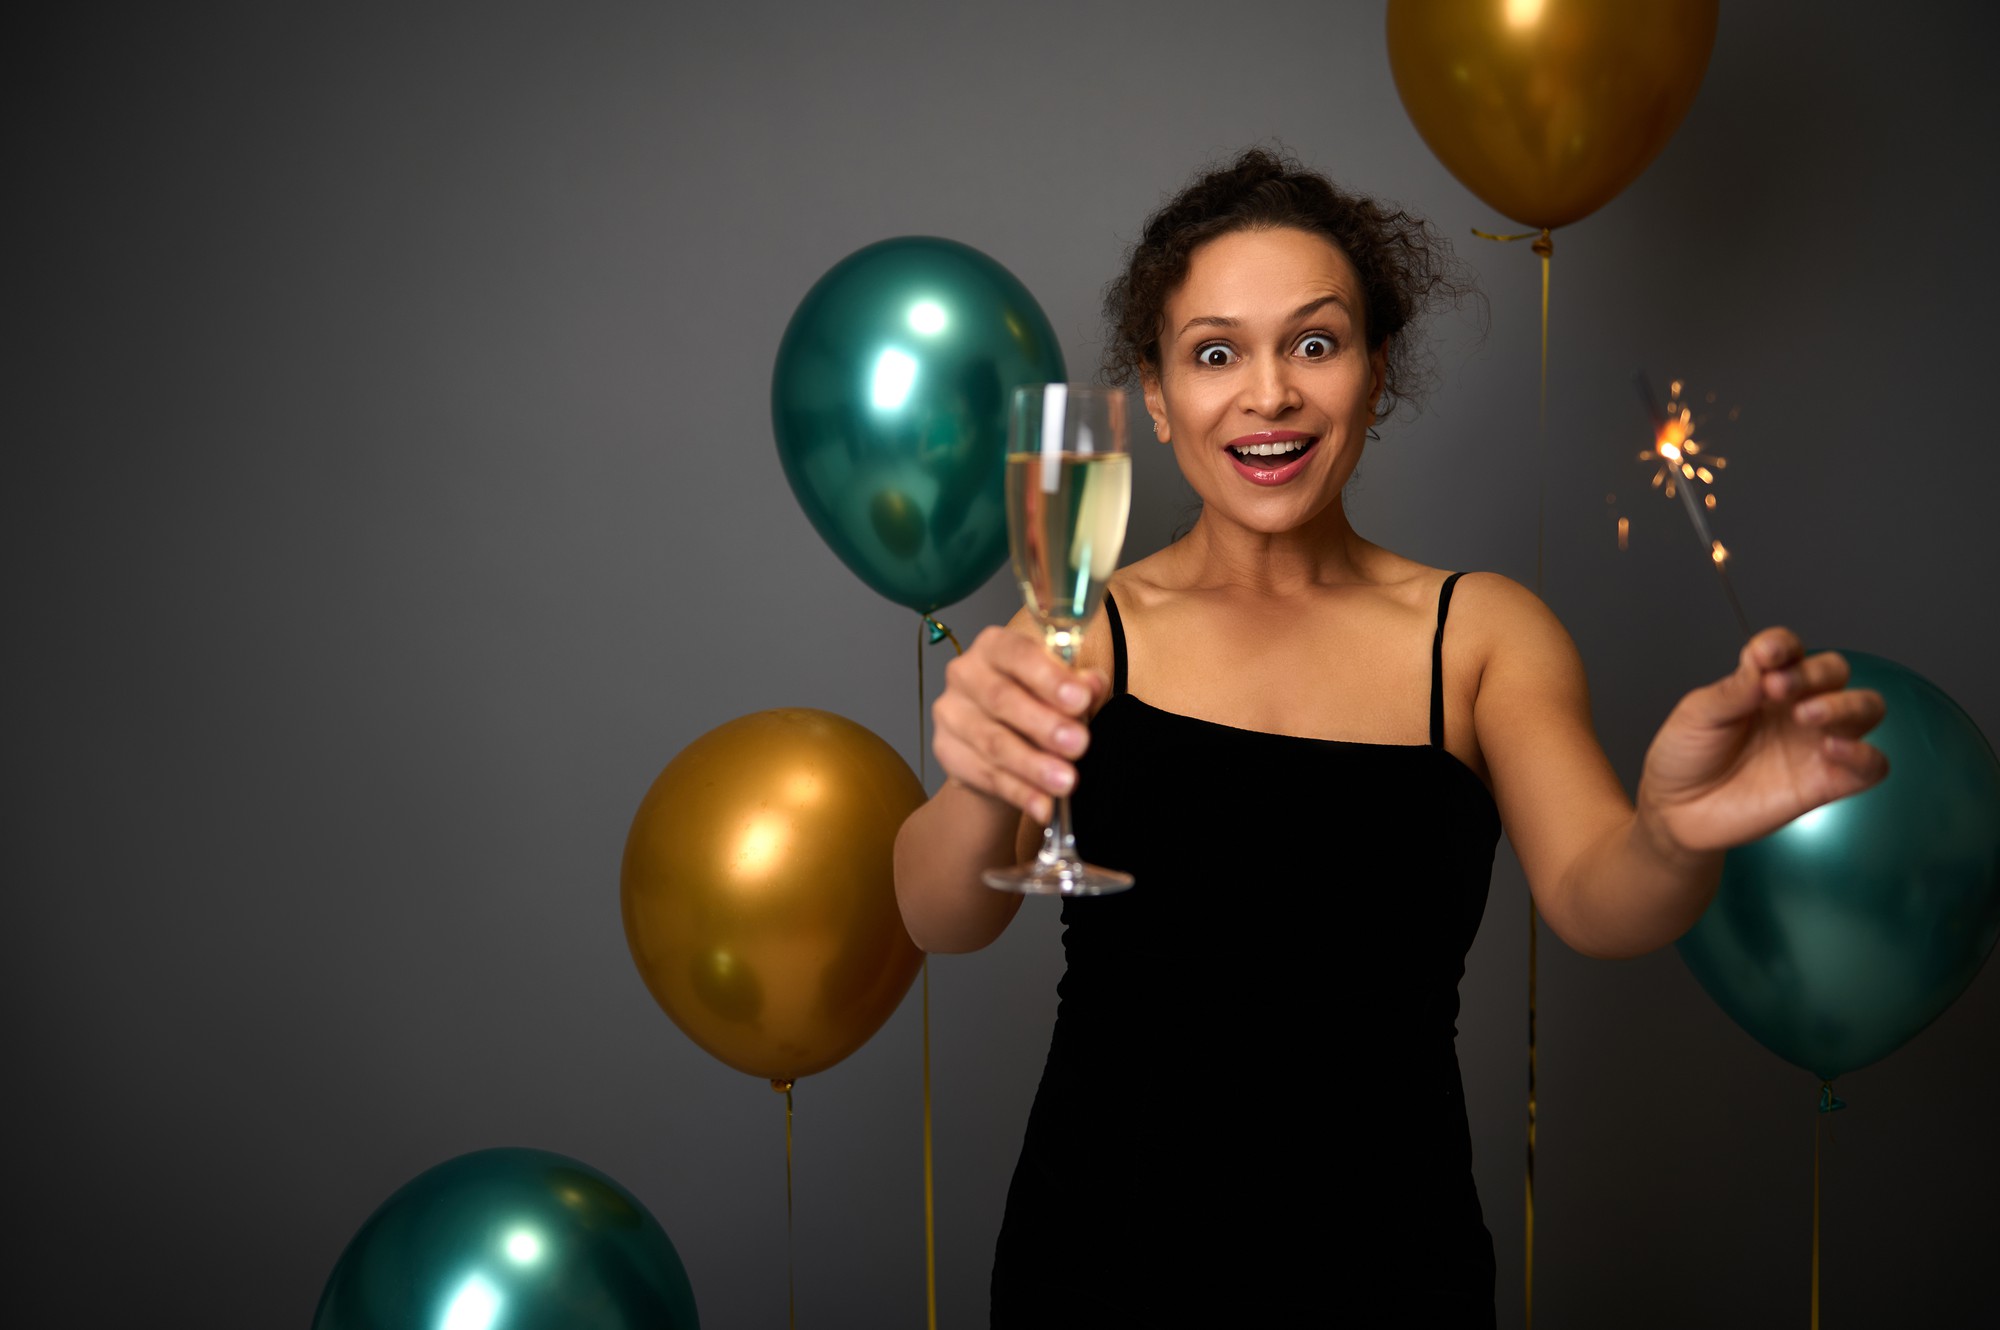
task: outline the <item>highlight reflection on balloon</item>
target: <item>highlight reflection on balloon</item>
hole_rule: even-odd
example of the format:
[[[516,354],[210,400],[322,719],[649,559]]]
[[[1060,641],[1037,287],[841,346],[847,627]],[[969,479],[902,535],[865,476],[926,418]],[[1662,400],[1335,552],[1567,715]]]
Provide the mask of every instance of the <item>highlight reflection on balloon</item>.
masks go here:
[[[783,470],[804,512],[827,544],[868,585],[892,601],[926,613],[963,598],[999,569],[1007,553],[1003,493],[1006,399],[1015,385],[1065,378],[1059,345],[1040,307],[1012,273],[976,249],[939,237],[903,237],[875,243],[842,260],[813,286],[797,308],[779,347],[771,390],[774,428]]]
[[[652,996],[693,1042],[731,1067],[766,1079],[787,1081],[831,1067],[866,1042],[902,1001],[922,958],[902,926],[893,886],[893,845],[902,822],[924,799],[922,787],[900,755],[866,728],[832,713],[803,708],[758,712],[724,724],[690,744],[662,770],[633,818],[621,874],[623,917],[631,953]]]
[[[1553,228],[1574,222],[1602,207],[1639,176],[1670,138],[1694,101],[1717,31],[1719,0],[1390,0],[1387,13],[1388,52],[1397,90],[1418,132],[1448,171],[1497,212],[1532,227]]]
[[[1729,852],[1716,900],[1678,945],[1681,955],[1706,990],[1739,1025],[1779,1056],[1826,1080],[1877,1061],[1917,1034],[1965,991],[2000,937],[2000,761],[1970,718],[1941,690],[1899,664],[1863,653],[1847,652],[1854,685],[1883,693],[1887,716],[1867,738],[1890,759],[1890,777],[1866,793],[1814,810],[1766,838]]]
[[[477,1151],[434,1166],[398,1190],[370,1216],[344,1250],[324,1288],[312,1330],[377,1330],[388,1325],[418,1330],[480,1330],[547,1325],[589,1330],[698,1330],[698,1316],[686,1272],[666,1232],[638,1201],[608,1176],[571,1158],[542,1150],[508,1148]]]

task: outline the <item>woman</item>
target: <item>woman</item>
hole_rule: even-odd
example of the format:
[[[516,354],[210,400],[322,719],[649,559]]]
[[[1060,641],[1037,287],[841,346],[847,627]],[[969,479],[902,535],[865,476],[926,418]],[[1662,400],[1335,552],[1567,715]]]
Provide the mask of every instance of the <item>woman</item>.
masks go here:
[[[1258,150],[1193,183],[1152,218],[1108,298],[1110,378],[1141,381],[1147,413],[1204,506],[1189,534],[1118,572],[1074,670],[1051,657],[1027,616],[985,631],[951,668],[933,713],[944,786],[901,830],[897,890],[910,935],[927,951],[974,951],[1001,934],[1021,900],[981,886],[980,871],[1032,853],[1054,796],[1072,789],[1079,850],[1138,879],[1129,893],[1064,902],[1068,967],[1049,1057],[1009,1196],[993,1277],[993,1324],[1137,1324],[1209,1316],[1241,1323],[1304,1315],[1322,1323],[1492,1324],[1493,1256],[1476,1197],[1454,1044],[1458,978],[1483,909],[1496,839],[1505,828],[1545,921],[1568,944],[1592,956],[1634,956],[1670,943],[1698,919],[1716,888],[1723,851],[1882,778],[1885,760],[1860,738],[1883,714],[1879,695],[1846,689],[1846,664],[1772,628],[1746,643],[1735,672],[1681,700],[1650,746],[1635,801],[1627,799],[1594,736],[1578,652],[1538,598],[1497,574],[1448,575],[1369,543],[1348,522],[1341,495],[1375,423],[1405,391],[1406,323],[1450,281],[1423,226]]]

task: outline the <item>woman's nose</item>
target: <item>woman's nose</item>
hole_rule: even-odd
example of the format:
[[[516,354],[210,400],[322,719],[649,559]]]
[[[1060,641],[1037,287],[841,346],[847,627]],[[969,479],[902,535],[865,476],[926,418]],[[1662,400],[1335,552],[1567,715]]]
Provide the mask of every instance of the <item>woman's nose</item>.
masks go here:
[[[1247,411],[1266,417],[1280,416],[1302,404],[1302,399],[1293,380],[1288,362],[1282,357],[1260,357],[1245,376],[1242,404]]]

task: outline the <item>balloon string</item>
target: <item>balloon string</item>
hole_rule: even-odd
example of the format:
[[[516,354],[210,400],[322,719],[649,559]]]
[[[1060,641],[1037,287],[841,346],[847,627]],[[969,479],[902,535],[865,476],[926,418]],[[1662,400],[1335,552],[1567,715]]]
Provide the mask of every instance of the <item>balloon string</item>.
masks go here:
[[[1551,229],[1544,228],[1537,232],[1501,234],[1482,231],[1473,227],[1472,232],[1476,237],[1495,242],[1534,241],[1531,247],[1541,260],[1541,292],[1539,410],[1541,479],[1538,492],[1538,511],[1535,590],[1539,596],[1542,587],[1547,459],[1548,342],[1551,264],[1553,249]]]
[[[920,784],[927,786],[927,759],[926,755],[927,739],[925,712],[925,685],[924,652],[926,641],[926,630],[930,621],[926,619],[920,619],[920,629],[917,639],[917,684],[918,746],[917,750]]]
[[[1547,423],[1548,383],[1548,346],[1552,241],[1550,228],[1524,233],[1499,234],[1472,229],[1477,238],[1500,242],[1530,240],[1541,264],[1540,347],[1538,410],[1538,489],[1534,591],[1541,596],[1544,582],[1548,438]],[[1538,917],[1531,897],[1529,914],[1528,991],[1528,1070],[1524,1242],[1524,1309],[1526,1330],[1532,1330],[1534,1221],[1534,1169],[1536,1142],[1536,989]]]
[[[1541,299],[1539,421],[1540,477],[1538,488],[1537,560],[1536,591],[1541,594],[1543,572],[1548,440],[1547,421],[1548,379],[1548,337],[1552,241],[1549,230],[1544,228],[1532,246],[1541,259]]]
[[[928,1330],[936,1330],[937,1322],[933,1173],[929,978],[927,954],[922,964],[923,1090],[924,1189]]]
[[[1821,1133],[1822,1116],[1815,1115],[1814,1150],[1812,1250],[1811,1255],[1811,1303],[1810,1322],[1811,1330],[1820,1330],[1820,1238],[1821,1216]]]
[[[787,1222],[788,1323],[792,1330],[796,1330],[796,1301],[794,1235],[793,1162],[793,1081],[786,1079],[772,1079],[771,1084],[773,1089],[785,1096],[785,1135]]]
[[[1830,1079],[1821,1083],[1821,1095],[1815,1120],[1813,1187],[1813,1213],[1811,1271],[1811,1330],[1820,1330],[1821,1212],[1821,1141],[1826,1115],[1846,1107],[1846,1103],[1833,1094]],[[1830,1129],[1824,1133],[1830,1139]]]
[[[922,963],[922,1058],[924,1198],[928,1330],[937,1330],[934,1201],[933,1128],[931,1075],[930,990],[927,954]],[[927,740],[924,671],[924,647],[949,639],[956,654],[962,654],[962,648],[950,629],[940,621],[925,615],[920,617],[917,651],[919,783],[927,783]]]
[[[1532,1330],[1535,1160],[1537,1119],[1537,1035],[1536,1031],[1538,920],[1536,908],[1531,898],[1529,912],[1528,976],[1528,1081],[1525,1174],[1524,1279],[1524,1313],[1526,1330]]]

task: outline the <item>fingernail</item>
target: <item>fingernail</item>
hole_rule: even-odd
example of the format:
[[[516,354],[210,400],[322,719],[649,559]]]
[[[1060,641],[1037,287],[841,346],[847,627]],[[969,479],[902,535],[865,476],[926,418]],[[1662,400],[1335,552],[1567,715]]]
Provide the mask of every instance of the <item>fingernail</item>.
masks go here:
[[[1057,727],[1053,736],[1054,742],[1059,749],[1073,756],[1079,755],[1083,746],[1083,731],[1075,726],[1066,724]]]
[[[1068,793],[1074,782],[1073,772],[1065,766],[1051,764],[1045,771],[1045,785],[1058,793]]]
[[[1082,707],[1087,701],[1089,696],[1088,691],[1077,683],[1065,683],[1059,688],[1058,695],[1059,699],[1064,705],[1073,709]]]
[[[1809,724],[1818,724],[1828,719],[1829,707],[1824,701],[1815,700],[1803,704],[1798,708],[1797,715],[1801,722]]]

